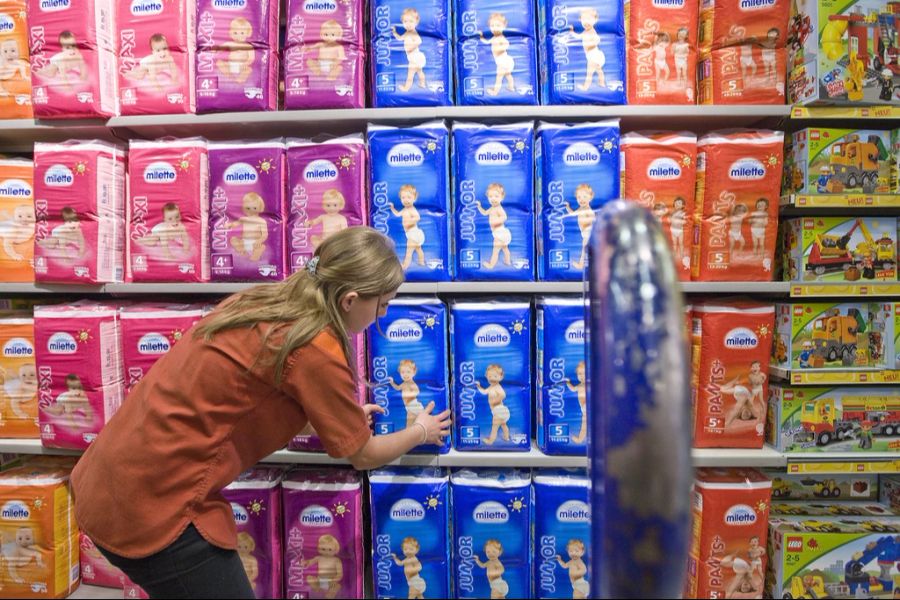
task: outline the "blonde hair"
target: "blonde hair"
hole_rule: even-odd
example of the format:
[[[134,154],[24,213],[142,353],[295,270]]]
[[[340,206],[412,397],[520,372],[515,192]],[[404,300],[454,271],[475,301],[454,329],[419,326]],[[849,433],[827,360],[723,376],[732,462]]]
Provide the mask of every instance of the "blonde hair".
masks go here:
[[[320,26],[320,32],[323,32],[329,29],[333,31],[336,31],[343,35],[343,29],[339,22],[333,19],[326,21]]]
[[[406,16],[409,15],[413,15],[418,23],[420,20],[420,16],[418,12],[415,8],[407,8],[402,11],[401,19]]]
[[[493,21],[498,20],[502,22],[505,29],[508,24],[508,21],[504,14],[499,12],[495,12],[490,15],[488,21],[489,23]]]
[[[584,8],[579,15],[581,19],[586,15],[591,15],[595,20],[599,19],[599,12],[594,8]]]
[[[576,195],[581,191],[584,190],[589,192],[592,198],[593,198],[595,194],[592,186],[586,183],[582,183],[577,186],[575,191]]]
[[[505,189],[503,185],[495,182],[488,185],[486,190],[486,194],[490,193],[492,189],[494,190],[498,190],[505,199]]]
[[[484,547],[485,551],[489,546],[494,545],[501,553],[503,552],[503,548],[501,543],[498,540],[494,539],[490,539],[485,542]]]
[[[251,535],[246,532],[240,532],[237,536],[237,541],[240,545],[243,541],[249,548],[250,553],[255,550],[256,546],[255,540]]]
[[[417,189],[414,185],[408,184],[403,184],[400,188],[398,193],[402,195],[404,191],[408,191],[413,193],[417,199],[418,193]]]
[[[420,545],[416,538],[410,536],[403,539],[401,543],[401,547],[410,544],[415,546],[417,553],[420,549]]]
[[[328,200],[338,200],[340,205],[339,210],[345,209],[346,201],[344,196],[338,189],[332,188],[323,192],[322,199],[323,203]]]
[[[262,197],[258,193],[254,192],[249,192],[242,197],[242,202],[246,202],[248,200],[254,201],[257,207],[262,211],[265,207],[265,203]]]
[[[572,546],[575,545],[580,546],[581,550],[584,551],[585,549],[585,545],[583,541],[578,539],[571,539],[567,542],[566,547],[567,549]]]
[[[402,359],[398,364],[398,370],[404,367],[404,366],[408,366],[410,367],[415,371],[417,371],[417,367],[416,363],[412,360],[408,359]]]
[[[237,17],[231,21],[229,27],[232,28],[239,27],[252,29],[252,24],[246,18],[242,17]]]
[[[503,367],[497,364],[489,364],[485,371],[486,374],[493,370],[498,371],[501,377],[503,377],[505,373],[504,372]]]
[[[273,323],[263,338],[263,345],[269,356],[259,356],[275,367],[275,383],[281,383],[287,358],[297,349],[309,343],[324,329],[330,329],[340,342],[348,364],[354,365],[348,333],[340,309],[340,301],[348,292],[356,292],[363,298],[383,297],[397,290],[405,278],[392,241],[377,231],[367,227],[352,227],[337,233],[322,242],[314,254],[319,259],[314,275],[304,268],[281,282],[256,286],[234,295],[216,309],[206,322],[197,327],[194,336],[209,341],[220,332],[241,328],[257,329],[260,323]]]
[[[317,543],[320,544],[324,542],[334,546],[340,551],[340,545],[337,539],[333,536],[329,534],[325,534],[319,538]]]

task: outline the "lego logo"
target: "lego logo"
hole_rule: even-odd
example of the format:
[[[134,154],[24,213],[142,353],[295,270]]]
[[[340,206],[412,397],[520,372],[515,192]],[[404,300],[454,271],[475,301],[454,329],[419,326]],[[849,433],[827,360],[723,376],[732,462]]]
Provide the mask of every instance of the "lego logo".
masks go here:
[[[786,547],[788,552],[802,552],[803,548],[803,539],[799,537],[788,537]]]

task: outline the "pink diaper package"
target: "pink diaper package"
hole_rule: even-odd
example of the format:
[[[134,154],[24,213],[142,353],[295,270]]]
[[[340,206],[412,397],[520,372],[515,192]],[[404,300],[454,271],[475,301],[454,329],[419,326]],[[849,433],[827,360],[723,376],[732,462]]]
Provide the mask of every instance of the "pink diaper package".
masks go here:
[[[368,207],[366,191],[367,153],[361,136],[348,136],[321,143],[315,143],[305,140],[288,140],[287,147],[288,192],[289,211],[287,240],[291,273],[303,268],[321,242],[331,235],[348,227],[368,224]]]
[[[117,114],[116,61],[113,31],[115,0],[96,0],[80,2],[75,0],[28,0],[28,16],[31,56],[32,98],[35,118],[75,118],[108,117]]]
[[[120,345],[120,333],[117,307],[112,304],[87,301],[81,301],[68,305],[36,306],[34,310],[35,350],[38,375],[38,409],[42,444],[46,447],[77,449],[86,449],[119,407],[123,399],[124,386]]]
[[[120,308],[120,321],[122,345],[122,356],[125,380],[126,395],[139,383],[156,361],[169,351],[204,315],[203,306],[198,304],[141,303]]]
[[[278,51],[280,4],[279,0],[198,0],[197,53],[197,112],[276,110],[278,102],[277,92],[279,56]]]
[[[71,141],[63,143],[35,143],[34,148],[34,186],[35,230],[34,263],[36,281],[45,282],[86,284],[122,281],[124,230],[124,152],[121,147],[99,141]]]
[[[298,469],[288,472],[282,483],[285,545],[284,550],[285,598],[363,598],[362,496],[360,475],[349,469]]]
[[[254,467],[241,474],[237,479],[222,490],[222,494],[231,505],[237,528],[237,552],[257,598],[283,598],[282,591],[282,520],[280,484],[284,471],[277,467]]]
[[[284,247],[286,213],[284,199],[285,169],[285,146],[281,140],[265,142],[243,142],[209,143],[210,195],[209,199],[211,266],[211,276],[213,281],[276,281],[284,278],[287,264]]]
[[[209,281],[207,141],[198,138],[149,141],[132,140],[129,145],[128,180],[128,233],[126,247],[126,280],[137,282],[202,282]]]
[[[284,103],[286,109],[323,108],[361,108],[365,106],[365,59],[363,25],[363,0],[287,0],[287,30],[284,51]]]
[[[81,576],[83,584],[122,589],[125,583],[125,577],[121,570],[111,564],[100,551],[89,537],[83,533],[79,533]]]
[[[118,80],[121,115],[191,113],[195,112],[194,93],[194,77],[196,38],[196,0],[117,0],[117,26]]]
[[[357,334],[350,337],[352,352],[353,350],[358,383],[357,390],[357,400],[360,405],[364,405],[367,399],[368,389],[365,384],[367,380],[366,363],[367,365],[365,338],[364,334]],[[318,435],[302,433],[296,436],[289,442],[288,449],[296,451],[315,452],[324,452],[324,448]]]

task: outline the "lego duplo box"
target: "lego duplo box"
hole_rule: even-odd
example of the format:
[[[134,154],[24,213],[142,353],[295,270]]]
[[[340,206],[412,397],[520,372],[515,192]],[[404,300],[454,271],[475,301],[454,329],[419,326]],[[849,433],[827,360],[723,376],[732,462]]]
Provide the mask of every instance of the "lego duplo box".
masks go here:
[[[805,500],[838,499],[847,499],[861,501],[878,499],[878,476],[874,474],[841,474],[837,475],[829,474],[787,474],[782,470],[773,470],[764,471],[773,480],[772,493],[773,501],[778,500],[800,501]]]
[[[783,386],[774,384],[769,387],[769,420],[767,430],[767,442],[781,452],[789,453],[874,452],[900,452],[900,388],[863,386],[827,387]]]
[[[888,334],[889,338],[893,340],[890,351],[893,359],[889,364],[892,369],[900,370],[900,302],[895,302],[893,305],[893,315],[892,324],[893,332]]]
[[[773,502],[770,508],[770,518],[799,516],[837,518],[839,523],[846,516],[849,520],[893,518],[898,516],[897,512],[889,506],[878,502],[872,502],[845,500],[831,500],[822,502],[800,501]]]
[[[900,475],[885,475],[881,477],[879,488],[879,499],[881,503],[889,506],[895,510],[900,510]]]
[[[772,365],[786,369],[809,371],[848,370],[874,370],[887,368],[888,363],[886,352],[890,351],[889,340],[893,339],[892,312],[892,303],[863,302],[847,303],[811,303],[797,302],[776,304],[776,338],[773,347]]]
[[[896,217],[801,217],[785,221],[782,226],[785,267],[784,276],[785,280],[811,282],[850,282],[897,281],[897,258],[896,254],[897,222]]]
[[[891,131],[820,128],[807,128],[793,133],[790,148],[790,186],[788,191],[800,194],[889,193],[891,184],[891,166],[893,159]]]
[[[770,523],[769,548],[771,571],[767,581],[767,597],[782,598],[817,598],[891,597],[895,584],[893,569],[881,570],[880,564],[894,564],[900,554],[900,537],[891,532],[897,529],[893,519],[870,520],[862,522],[835,522],[807,521],[805,526],[777,519]],[[872,532],[875,526],[881,531]]]
[[[900,30],[900,9],[896,3],[883,0],[808,0],[793,3],[788,40],[788,104],[824,104],[841,105],[900,104],[896,89],[900,84],[900,73],[898,37]]]

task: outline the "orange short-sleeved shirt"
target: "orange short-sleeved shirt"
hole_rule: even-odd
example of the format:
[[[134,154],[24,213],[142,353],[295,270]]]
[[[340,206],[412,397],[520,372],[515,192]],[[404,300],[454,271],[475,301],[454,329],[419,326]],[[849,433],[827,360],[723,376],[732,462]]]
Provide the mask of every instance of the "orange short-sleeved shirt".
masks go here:
[[[312,342],[294,351],[288,360],[281,386],[274,385],[274,367],[256,362],[268,324],[258,330],[238,329],[218,333],[209,343],[189,333],[145,375],[75,467],[71,479],[76,502],[76,518],[83,531],[102,547],[127,558],[142,558],[162,550],[176,540],[191,522],[211,544],[228,549],[236,548],[236,530],[231,508],[219,492],[243,471],[282,447],[309,423],[314,427],[327,452],[334,457],[347,457],[360,451],[371,435],[365,415],[356,402],[355,381],[336,337],[324,330]]]

